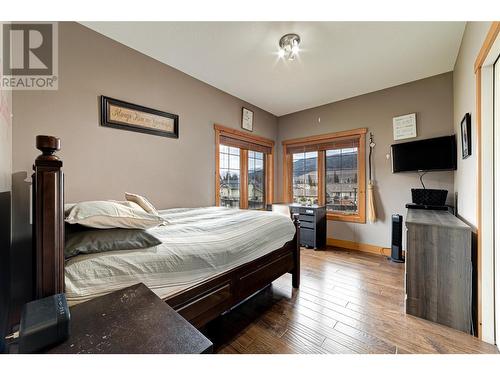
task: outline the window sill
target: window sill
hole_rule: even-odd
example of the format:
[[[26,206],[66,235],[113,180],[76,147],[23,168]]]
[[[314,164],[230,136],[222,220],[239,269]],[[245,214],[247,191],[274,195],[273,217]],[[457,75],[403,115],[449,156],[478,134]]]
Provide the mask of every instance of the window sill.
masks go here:
[[[335,221],[349,222],[365,224],[366,222],[364,215],[357,215],[341,214],[337,213],[327,212],[326,216],[328,220]]]

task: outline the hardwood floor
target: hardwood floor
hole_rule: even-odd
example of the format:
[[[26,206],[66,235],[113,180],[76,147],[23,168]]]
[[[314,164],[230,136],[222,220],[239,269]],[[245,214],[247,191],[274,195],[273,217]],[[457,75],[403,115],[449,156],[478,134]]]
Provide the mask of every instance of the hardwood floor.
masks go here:
[[[203,331],[214,343],[216,352],[221,353],[388,353],[396,354],[411,353],[497,353],[496,348],[464,333],[404,314],[404,287],[403,283],[404,265],[390,262],[387,257],[334,248],[325,251],[301,250],[302,277],[300,290],[292,291],[290,275],[285,275],[249,300],[209,324]]]

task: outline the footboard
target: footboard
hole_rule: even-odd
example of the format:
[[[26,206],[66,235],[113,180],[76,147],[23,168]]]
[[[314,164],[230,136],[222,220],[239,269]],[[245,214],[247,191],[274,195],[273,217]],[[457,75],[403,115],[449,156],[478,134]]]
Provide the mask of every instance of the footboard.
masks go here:
[[[278,278],[288,272],[292,274],[292,286],[298,289],[300,282],[300,267],[299,224],[298,217],[294,216],[294,224],[296,228],[296,233],[292,241],[287,242],[283,247],[253,261],[235,268],[167,298],[165,301],[195,326],[200,327],[246,299],[250,296],[268,285]]]

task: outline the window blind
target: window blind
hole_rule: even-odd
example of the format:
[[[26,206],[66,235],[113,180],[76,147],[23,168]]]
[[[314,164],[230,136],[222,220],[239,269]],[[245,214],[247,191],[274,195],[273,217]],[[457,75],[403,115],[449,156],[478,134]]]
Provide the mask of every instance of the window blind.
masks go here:
[[[320,142],[310,144],[310,143],[287,145],[287,153],[292,154],[296,153],[316,151],[331,150],[356,147],[359,145],[360,136],[354,136],[356,137],[339,138],[326,140],[322,142]]]
[[[267,154],[269,154],[272,152],[272,148],[270,147],[254,143],[240,139],[235,138],[225,135],[220,135],[220,143],[224,145],[238,148],[248,150],[260,152]]]

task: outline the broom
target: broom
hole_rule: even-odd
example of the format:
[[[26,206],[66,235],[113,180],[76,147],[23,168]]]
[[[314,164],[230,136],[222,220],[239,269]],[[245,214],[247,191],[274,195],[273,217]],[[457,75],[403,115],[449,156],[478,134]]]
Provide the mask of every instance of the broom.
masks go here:
[[[374,134],[370,133],[369,154],[369,171],[368,194],[368,220],[372,223],[376,221],[376,211],[375,207],[373,187],[372,176],[372,152],[375,145],[373,141],[373,135]]]

